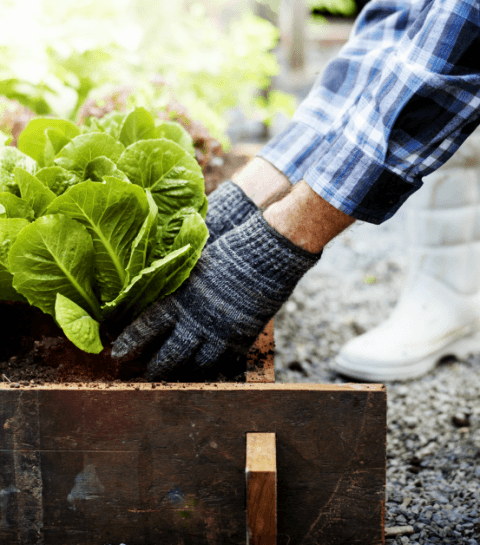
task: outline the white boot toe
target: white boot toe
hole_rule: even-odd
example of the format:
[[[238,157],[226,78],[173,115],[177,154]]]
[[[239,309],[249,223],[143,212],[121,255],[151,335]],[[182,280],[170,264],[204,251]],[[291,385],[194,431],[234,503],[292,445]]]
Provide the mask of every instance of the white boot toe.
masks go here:
[[[332,370],[356,379],[377,382],[417,378],[432,370],[441,357],[451,354],[463,359],[470,352],[480,351],[480,323],[477,307],[470,296],[457,294],[443,283],[419,272],[411,289],[406,289],[389,319],[366,333],[351,340],[344,345],[331,365]]]

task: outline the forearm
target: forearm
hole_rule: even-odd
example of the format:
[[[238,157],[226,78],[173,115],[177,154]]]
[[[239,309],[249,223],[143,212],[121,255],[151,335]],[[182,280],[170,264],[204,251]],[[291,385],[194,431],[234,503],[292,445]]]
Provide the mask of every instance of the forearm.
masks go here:
[[[296,245],[312,253],[319,253],[325,245],[349,226],[355,222],[354,218],[341,212],[313,191],[303,180],[298,183],[290,193],[280,201],[273,204],[265,211],[264,216],[265,220],[280,233]]]
[[[245,193],[258,207],[267,208],[264,214],[265,220],[281,234],[298,246],[313,253],[318,253],[331,240],[349,226],[354,223],[355,219],[339,211],[318,195],[302,180],[294,187],[289,181],[286,176],[269,163],[261,158],[255,158],[242,170],[233,176],[233,182],[240,186]]]

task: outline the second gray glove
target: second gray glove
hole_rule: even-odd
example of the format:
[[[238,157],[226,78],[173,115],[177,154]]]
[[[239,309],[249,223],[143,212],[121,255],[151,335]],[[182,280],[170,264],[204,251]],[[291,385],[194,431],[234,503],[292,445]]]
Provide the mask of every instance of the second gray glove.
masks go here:
[[[223,183],[214,191],[208,196],[208,211],[205,220],[207,226],[210,234],[206,244],[207,246],[232,229],[248,220],[258,209],[254,202],[248,197],[238,185],[229,180]]]

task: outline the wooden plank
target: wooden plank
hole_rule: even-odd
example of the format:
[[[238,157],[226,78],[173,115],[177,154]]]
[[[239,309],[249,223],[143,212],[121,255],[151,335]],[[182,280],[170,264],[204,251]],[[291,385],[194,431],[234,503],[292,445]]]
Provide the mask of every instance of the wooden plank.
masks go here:
[[[384,542],[383,531],[386,431],[386,392],[382,385],[346,384],[342,385],[229,383],[217,384],[118,384],[108,389],[106,385],[91,384],[80,389],[71,385],[49,385],[16,389],[2,383],[0,389],[0,541],[4,545],[25,545],[24,537],[46,545],[74,545],[170,543],[180,545],[246,544],[245,442],[247,433],[275,433],[277,462],[277,543],[281,544],[378,545]],[[29,538],[40,531],[41,541]]]
[[[247,518],[247,545],[276,545],[276,522],[277,473],[275,439],[275,433],[247,433],[246,472]]]

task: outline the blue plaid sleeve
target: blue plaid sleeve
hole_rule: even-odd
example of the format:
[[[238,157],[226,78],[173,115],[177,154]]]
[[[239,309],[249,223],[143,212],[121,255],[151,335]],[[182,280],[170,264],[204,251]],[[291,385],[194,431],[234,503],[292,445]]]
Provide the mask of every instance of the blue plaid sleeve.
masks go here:
[[[331,61],[295,113],[292,123],[279,135],[271,140],[258,154],[284,173],[294,184],[303,179],[320,196],[341,211],[357,219],[379,225],[393,216],[406,200],[423,185],[422,179],[445,163],[480,123],[480,9],[478,0],[372,0],[362,11],[356,21],[349,40],[335,59]]]

